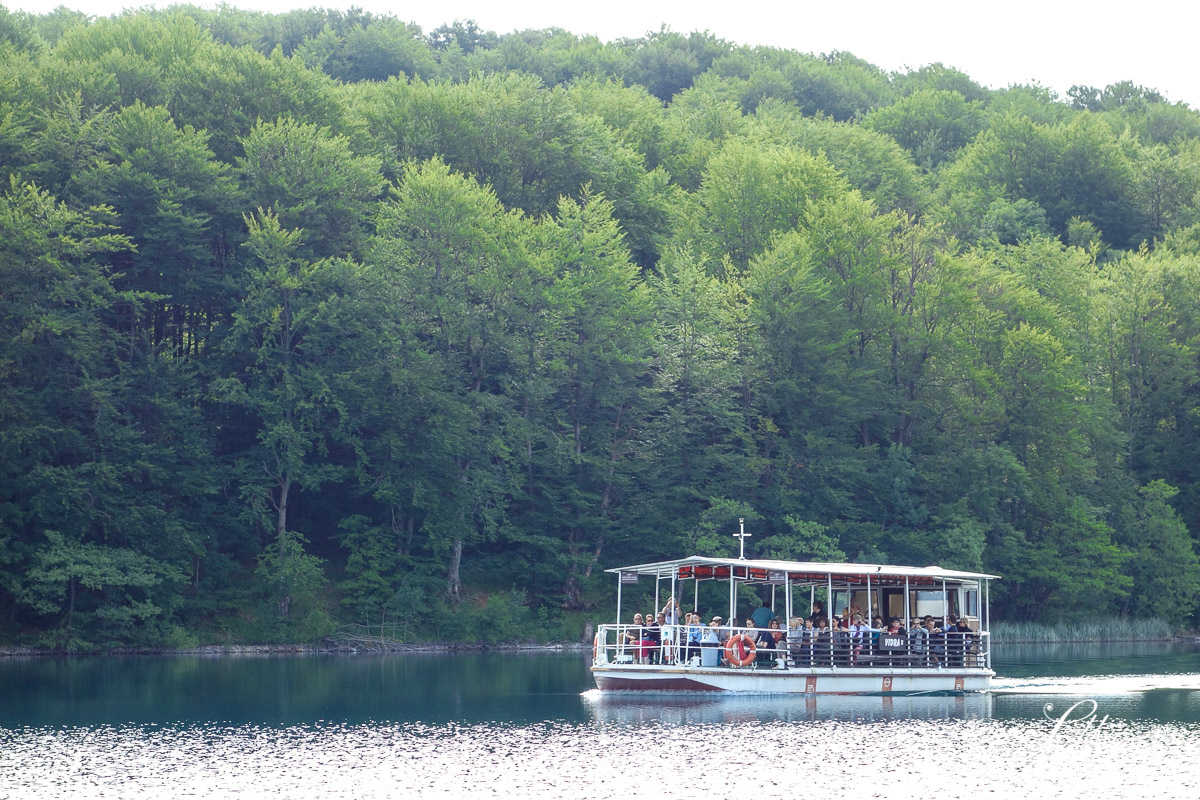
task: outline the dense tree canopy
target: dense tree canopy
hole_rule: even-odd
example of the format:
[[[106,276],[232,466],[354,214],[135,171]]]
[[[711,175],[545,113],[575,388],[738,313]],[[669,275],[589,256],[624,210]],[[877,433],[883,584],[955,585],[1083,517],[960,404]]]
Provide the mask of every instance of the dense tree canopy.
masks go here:
[[[1074,88],[1063,101],[1038,85],[989,90],[943,64],[891,75],[847,53],[811,55],[666,30],[613,44],[555,29],[499,35],[457,20],[427,33],[392,16],[313,9],[275,14],[182,6],[94,19],[62,9],[43,16],[0,11],[0,640],[73,648],[322,637],[347,624],[391,625],[397,636],[493,640],[503,635],[576,636],[580,620],[608,613],[606,567],[692,553],[730,554],[738,516],[754,525],[749,548],[759,556],[868,559],[996,571],[995,617],[1047,621],[1081,613],[1196,618],[1200,592],[1200,114],[1133,83]]]

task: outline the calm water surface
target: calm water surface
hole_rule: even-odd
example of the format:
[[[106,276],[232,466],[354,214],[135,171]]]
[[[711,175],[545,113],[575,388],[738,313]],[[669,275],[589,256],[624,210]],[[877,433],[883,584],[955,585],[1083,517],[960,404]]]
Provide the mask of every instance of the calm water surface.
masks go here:
[[[0,798],[280,797],[303,798],[510,797],[533,791],[558,798],[654,797],[658,798],[933,797],[979,796],[1181,798],[1200,797],[1200,649],[1195,645],[1119,644],[1115,645],[1010,646],[997,651],[997,693],[956,698],[806,697],[687,698],[678,696],[600,698],[592,689],[585,656],[578,654],[483,654],[450,656],[160,657],[0,660]]]

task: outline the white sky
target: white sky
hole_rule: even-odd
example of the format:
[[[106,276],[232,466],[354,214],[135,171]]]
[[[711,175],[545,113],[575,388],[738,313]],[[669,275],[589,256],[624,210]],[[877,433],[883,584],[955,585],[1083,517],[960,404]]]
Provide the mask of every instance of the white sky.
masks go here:
[[[842,3],[810,0],[742,2],[603,0],[599,2],[532,0],[444,0],[440,3],[401,4],[372,0],[231,0],[230,6],[274,12],[300,7],[345,8],[353,5],[417,23],[426,31],[457,19],[474,19],[482,28],[502,33],[529,28],[561,27],[578,34],[594,34],[605,40],[640,36],[665,24],[676,31],[708,30],[723,39],[744,44],[763,44],[813,53],[846,50],[887,70],[898,70],[938,62],[960,69],[982,84],[995,88],[1036,81],[1063,96],[1073,83],[1102,87],[1124,79],[1159,90],[1168,98],[1200,109],[1200,71],[1195,60],[1200,5],[1186,0],[1145,0],[1119,3],[1108,0],[1012,0],[984,3],[955,0],[851,0]],[[5,7],[43,13],[60,4],[93,15],[108,15],[137,4],[111,0],[0,0]],[[195,5],[212,7],[212,0],[196,0]]]

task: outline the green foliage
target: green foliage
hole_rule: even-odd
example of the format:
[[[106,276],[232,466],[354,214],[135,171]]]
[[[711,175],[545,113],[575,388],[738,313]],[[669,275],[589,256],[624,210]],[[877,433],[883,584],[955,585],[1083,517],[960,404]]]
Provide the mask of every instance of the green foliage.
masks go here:
[[[370,157],[352,155],[347,138],[333,135],[326,129],[288,119],[272,123],[259,122],[242,143],[244,155],[236,160],[243,189],[254,207],[270,209],[282,225],[304,229],[308,250],[318,257],[344,255],[356,252],[361,243],[370,208],[382,187],[378,161]]]
[[[1200,578],[1200,114],[1129,82],[1074,90],[1062,101],[1037,84],[992,91],[942,64],[890,76],[855,56],[736,46],[711,34],[661,31],[611,44],[556,28],[497,34],[460,21],[425,34],[393,16],[316,8],[269,15],[226,7],[132,11],[99,20],[62,9],[41,16],[0,11],[0,634],[7,639],[72,649],[210,641],[317,640],[347,623],[413,640],[570,639],[616,597],[605,567],[694,553],[732,555],[738,519],[747,520],[749,556],[928,563],[1000,573],[992,608],[1007,619],[1196,619]]]
[[[862,123],[865,127],[887,134],[911,154],[915,162],[927,170],[933,170],[952,157],[975,138],[987,126],[981,101],[969,101],[958,91],[920,88],[891,105],[874,110],[865,116]]]
[[[1031,643],[1048,644],[1064,642],[1117,641],[1150,641],[1170,639],[1180,628],[1161,618],[1148,618],[1134,619],[1117,617],[1067,622],[1054,624],[1002,621],[993,623],[992,636],[995,643]]]

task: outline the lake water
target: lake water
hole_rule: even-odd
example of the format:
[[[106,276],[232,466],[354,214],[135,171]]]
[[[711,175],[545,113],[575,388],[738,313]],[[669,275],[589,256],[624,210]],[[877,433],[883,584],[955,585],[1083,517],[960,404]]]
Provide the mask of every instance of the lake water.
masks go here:
[[[679,797],[745,798],[970,796],[1189,798],[1200,796],[1200,646],[1128,644],[996,647],[996,693],[961,697],[600,697],[592,688],[585,655],[574,653],[257,657],[123,657],[63,659],[0,659],[0,798],[280,797],[305,798],[511,797],[536,792],[548,798]]]

